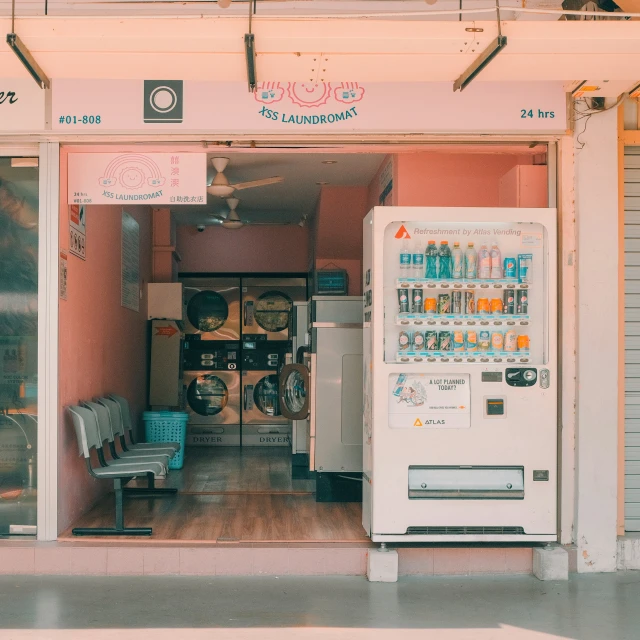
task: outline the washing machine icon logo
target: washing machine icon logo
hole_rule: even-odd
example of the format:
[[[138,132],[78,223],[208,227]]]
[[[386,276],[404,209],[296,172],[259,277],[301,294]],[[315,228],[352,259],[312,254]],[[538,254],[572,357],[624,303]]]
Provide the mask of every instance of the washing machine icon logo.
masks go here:
[[[99,178],[100,187],[115,187],[119,185],[129,190],[137,190],[147,187],[162,187],[166,181],[155,161],[145,154],[123,154],[112,160],[106,168],[103,176]]]
[[[179,80],[144,80],[144,105],[143,114],[145,123],[183,123],[183,81]]]

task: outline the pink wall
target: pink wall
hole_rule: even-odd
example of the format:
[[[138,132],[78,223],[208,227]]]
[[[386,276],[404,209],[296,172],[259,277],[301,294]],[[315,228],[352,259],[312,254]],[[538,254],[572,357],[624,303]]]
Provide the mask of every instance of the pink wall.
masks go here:
[[[388,206],[396,206],[398,194],[397,188],[398,182],[398,168],[397,155],[387,155],[381,164],[376,174],[368,186],[367,213],[375,206],[381,206],[380,201],[381,192],[386,185],[381,184],[381,175],[386,169],[390,161],[392,164],[392,175],[393,187],[390,196],[390,202],[387,203]]]
[[[140,312],[135,312],[121,306],[121,206],[95,206],[87,208],[87,261],[68,254],[68,299],[59,301],[59,397],[60,407],[59,428],[58,523],[59,531],[66,529],[101,496],[112,488],[111,482],[93,479],[87,472],[84,459],[80,457],[73,425],[65,407],[78,401],[109,393],[121,394],[129,399],[136,421],[147,403],[147,339],[146,296],[140,302]],[[140,258],[141,284],[144,295],[151,271],[151,210],[145,207],[127,207],[126,211],[136,218],[140,226]],[[61,160],[62,184],[60,234],[62,249],[68,248],[68,224],[66,194],[66,155]]]
[[[178,268],[182,272],[307,272],[309,261],[309,228],[296,226],[249,226],[234,230],[229,230],[219,227],[208,226],[203,232],[198,232],[193,226],[177,226],[177,249],[183,259]]]
[[[400,154],[396,156],[397,166],[397,206],[499,206],[500,198],[500,179],[517,164],[532,164],[532,156],[524,156],[501,154],[466,154],[460,153],[422,152],[413,154]]]
[[[362,220],[367,211],[368,187],[323,186],[319,197],[314,224],[314,251],[315,265],[318,269],[332,264],[336,267],[346,269],[349,275],[349,295],[361,295]]]

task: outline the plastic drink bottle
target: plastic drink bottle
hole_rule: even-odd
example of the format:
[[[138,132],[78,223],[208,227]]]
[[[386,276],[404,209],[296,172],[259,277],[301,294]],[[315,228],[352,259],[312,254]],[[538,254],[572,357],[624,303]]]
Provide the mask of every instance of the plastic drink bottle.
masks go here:
[[[459,242],[454,242],[454,246],[452,252],[452,277],[455,279],[460,279],[464,277],[464,257]]]
[[[503,266],[501,254],[500,250],[497,244],[495,242],[492,246],[490,254],[491,256],[491,279],[502,279],[503,275]]]
[[[478,253],[478,278],[483,279],[489,279],[491,276],[491,256],[489,251],[486,245],[482,245]]]
[[[438,278],[442,280],[451,279],[451,250],[448,245],[448,241],[441,241],[440,247],[438,251],[438,255],[439,259],[438,264]]]
[[[412,262],[413,278],[425,278],[425,270],[424,259],[425,257],[423,249],[422,244],[418,242],[415,244],[412,255]]]
[[[474,247],[474,243],[469,241],[468,247],[465,253],[465,277],[468,279],[477,279],[477,253]]]
[[[403,240],[401,251],[399,257],[400,270],[406,275],[411,268],[411,253],[410,253],[407,240]]]
[[[427,248],[425,253],[426,263],[426,278],[435,280],[438,276],[438,250],[435,244],[435,241],[429,240]]]

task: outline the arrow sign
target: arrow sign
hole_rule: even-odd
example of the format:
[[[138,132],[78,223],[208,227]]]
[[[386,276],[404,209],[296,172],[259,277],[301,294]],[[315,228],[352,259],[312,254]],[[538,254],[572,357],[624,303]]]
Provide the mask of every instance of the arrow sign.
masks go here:
[[[165,327],[158,327],[156,331],[156,336],[165,336],[169,338],[173,336],[178,333],[177,329],[170,325]]]

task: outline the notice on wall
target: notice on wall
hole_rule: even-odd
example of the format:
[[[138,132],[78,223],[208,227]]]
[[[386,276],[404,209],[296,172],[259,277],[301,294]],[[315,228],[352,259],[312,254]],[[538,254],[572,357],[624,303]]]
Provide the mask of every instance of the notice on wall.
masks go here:
[[[68,271],[68,256],[67,251],[61,250],[59,256],[59,295],[62,300],[67,300],[67,293]]]
[[[391,197],[393,186],[393,159],[390,159],[381,172],[379,178],[379,189],[380,193],[379,198],[379,206],[391,206]]]
[[[394,428],[470,428],[470,375],[457,373],[421,374],[396,373],[389,376],[389,427]]]
[[[131,215],[123,211],[122,216],[121,251],[121,306],[139,312],[140,288],[139,247],[139,224]]]
[[[179,204],[206,204],[207,172],[206,153],[71,153],[68,157],[68,200],[75,205],[101,204],[122,205],[127,203],[156,205]]]
[[[86,261],[86,230],[85,207],[81,205],[69,205],[69,252]]]

